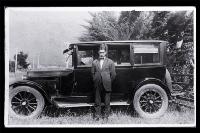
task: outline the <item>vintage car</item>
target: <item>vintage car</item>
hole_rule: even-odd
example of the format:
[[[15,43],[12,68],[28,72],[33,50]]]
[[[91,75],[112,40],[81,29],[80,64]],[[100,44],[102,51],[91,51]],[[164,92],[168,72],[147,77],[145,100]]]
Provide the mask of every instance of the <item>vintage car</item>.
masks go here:
[[[39,116],[43,110],[45,106],[52,105],[62,108],[75,107],[90,106],[94,106],[93,82],[91,72],[91,65],[93,60],[98,57],[98,49],[102,44],[106,46],[107,54],[106,56],[114,61],[117,75],[112,85],[111,101],[111,105],[127,105],[132,107],[141,117],[150,118],[156,118],[162,116],[168,108],[169,101],[171,98],[172,87],[171,78],[166,66],[166,43],[168,42],[157,40],[133,40],[129,41],[106,41],[84,42],[73,43],[65,50],[62,52],[71,55],[71,67],[63,70],[30,70],[23,78],[23,80],[15,82],[9,85],[9,110],[11,116],[23,119],[35,118]]]

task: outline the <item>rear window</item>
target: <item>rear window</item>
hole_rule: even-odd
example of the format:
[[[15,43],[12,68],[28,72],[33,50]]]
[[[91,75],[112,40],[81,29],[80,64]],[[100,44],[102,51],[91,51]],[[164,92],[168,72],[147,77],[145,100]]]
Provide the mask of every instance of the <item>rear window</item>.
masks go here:
[[[132,65],[130,63],[130,45],[127,45],[123,44],[121,45],[108,45],[108,58],[112,59],[114,62],[116,66],[128,66]]]
[[[160,59],[159,54],[159,45],[153,44],[142,44],[140,45],[134,45],[134,64],[144,64],[159,63]]]

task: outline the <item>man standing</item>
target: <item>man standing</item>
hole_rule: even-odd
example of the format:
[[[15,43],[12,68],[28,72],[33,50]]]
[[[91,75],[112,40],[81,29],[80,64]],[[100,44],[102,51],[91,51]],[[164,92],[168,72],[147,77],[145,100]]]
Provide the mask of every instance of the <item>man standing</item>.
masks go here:
[[[111,87],[112,83],[115,78],[116,75],[114,62],[106,57],[106,51],[104,47],[104,49],[100,48],[99,53],[99,58],[94,60],[92,64],[92,68],[91,70],[94,84],[95,98],[95,117],[98,121],[101,115],[101,101],[104,101],[105,106],[104,115],[104,116],[107,120],[110,112],[110,103]]]

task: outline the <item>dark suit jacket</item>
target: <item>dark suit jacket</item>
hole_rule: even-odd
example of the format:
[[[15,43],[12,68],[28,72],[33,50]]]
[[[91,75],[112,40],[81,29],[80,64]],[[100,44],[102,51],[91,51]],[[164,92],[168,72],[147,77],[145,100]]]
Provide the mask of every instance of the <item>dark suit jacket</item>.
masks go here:
[[[91,70],[94,83],[95,88],[102,82],[104,87],[106,91],[111,91],[111,85],[113,80],[115,79],[116,75],[114,62],[110,59],[109,58],[105,58],[104,63],[103,61],[102,70],[100,67],[100,63],[99,59],[96,59],[93,61]]]

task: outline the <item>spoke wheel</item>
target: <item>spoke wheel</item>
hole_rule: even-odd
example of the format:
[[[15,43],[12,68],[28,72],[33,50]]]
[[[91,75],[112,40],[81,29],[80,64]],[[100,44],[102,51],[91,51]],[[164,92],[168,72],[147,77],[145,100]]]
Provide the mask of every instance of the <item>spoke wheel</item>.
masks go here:
[[[134,105],[135,110],[137,111],[140,116],[147,118],[155,118],[159,117],[163,115],[167,109],[168,105],[168,98],[166,93],[164,89],[159,86],[155,84],[148,84],[141,87],[137,90],[135,94],[133,103]]]
[[[9,98],[10,104],[9,108],[11,117],[12,116],[17,117],[21,119],[25,119],[34,118],[38,117],[41,113],[44,107],[44,99],[42,95],[36,89],[26,86],[20,86],[15,88],[11,90],[10,91],[10,96]]]

